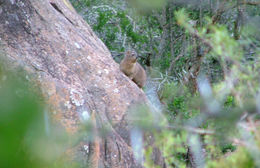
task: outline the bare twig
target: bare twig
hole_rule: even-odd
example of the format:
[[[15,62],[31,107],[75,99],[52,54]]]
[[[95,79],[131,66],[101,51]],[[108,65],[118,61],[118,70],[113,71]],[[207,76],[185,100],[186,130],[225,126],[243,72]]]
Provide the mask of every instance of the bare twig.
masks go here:
[[[260,1],[242,1],[241,4],[246,5],[250,5],[255,6],[260,5]]]
[[[182,129],[192,133],[194,133],[202,135],[211,135],[215,134],[215,131],[214,130],[210,130],[198,128],[187,126],[168,126],[165,128],[174,129]]]

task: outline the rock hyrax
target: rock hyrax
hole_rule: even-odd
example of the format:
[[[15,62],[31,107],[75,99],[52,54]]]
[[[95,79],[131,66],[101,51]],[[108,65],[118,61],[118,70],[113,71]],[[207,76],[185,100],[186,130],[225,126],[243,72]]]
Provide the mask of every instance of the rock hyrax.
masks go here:
[[[141,88],[145,85],[146,79],[146,73],[142,66],[137,62],[137,55],[135,51],[127,51],[123,60],[121,61],[120,66],[120,70],[133,81]]]

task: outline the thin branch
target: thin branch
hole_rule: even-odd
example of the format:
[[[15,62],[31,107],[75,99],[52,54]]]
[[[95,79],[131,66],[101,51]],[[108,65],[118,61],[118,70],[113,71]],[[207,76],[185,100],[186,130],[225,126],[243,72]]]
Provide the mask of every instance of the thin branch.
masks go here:
[[[248,5],[255,6],[260,5],[260,1],[256,2],[257,1],[244,1],[240,3],[240,4],[244,5]]]
[[[253,1],[243,1],[234,5],[233,5],[230,7],[225,8],[226,1],[223,1],[220,5],[220,6],[217,10],[216,14],[213,16],[212,17],[212,23],[214,24],[218,21],[219,21],[221,15],[226,12],[226,11],[237,7],[237,6],[244,5],[248,5],[255,6],[260,5],[260,1],[256,2],[256,1],[251,2]]]
[[[210,130],[198,128],[187,126],[181,126],[183,127],[179,126],[168,126],[165,128],[174,129],[183,129],[189,132],[198,134],[203,135],[211,135],[215,134],[215,131],[214,130]]]

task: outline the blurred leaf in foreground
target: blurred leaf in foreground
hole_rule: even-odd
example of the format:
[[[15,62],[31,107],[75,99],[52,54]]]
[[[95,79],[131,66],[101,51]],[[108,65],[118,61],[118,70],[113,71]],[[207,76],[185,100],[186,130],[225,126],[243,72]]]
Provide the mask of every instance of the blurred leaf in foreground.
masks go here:
[[[73,167],[73,165],[69,165],[65,166],[64,160],[62,158],[63,153],[65,152],[68,145],[65,131],[63,131],[57,127],[52,127],[48,117],[48,113],[45,108],[43,99],[38,89],[30,80],[31,76],[25,73],[21,69],[13,71],[6,70],[5,65],[1,63],[0,68],[0,150],[0,163],[1,167],[37,168],[44,167]],[[48,128],[48,132],[46,128]]]

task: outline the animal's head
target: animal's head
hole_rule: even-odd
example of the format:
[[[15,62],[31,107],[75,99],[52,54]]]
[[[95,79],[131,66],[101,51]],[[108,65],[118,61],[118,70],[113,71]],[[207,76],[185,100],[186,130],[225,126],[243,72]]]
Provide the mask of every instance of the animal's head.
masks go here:
[[[126,50],[125,57],[128,61],[129,60],[134,63],[137,61],[137,57],[138,57],[136,52],[133,50],[128,50],[127,52]]]

